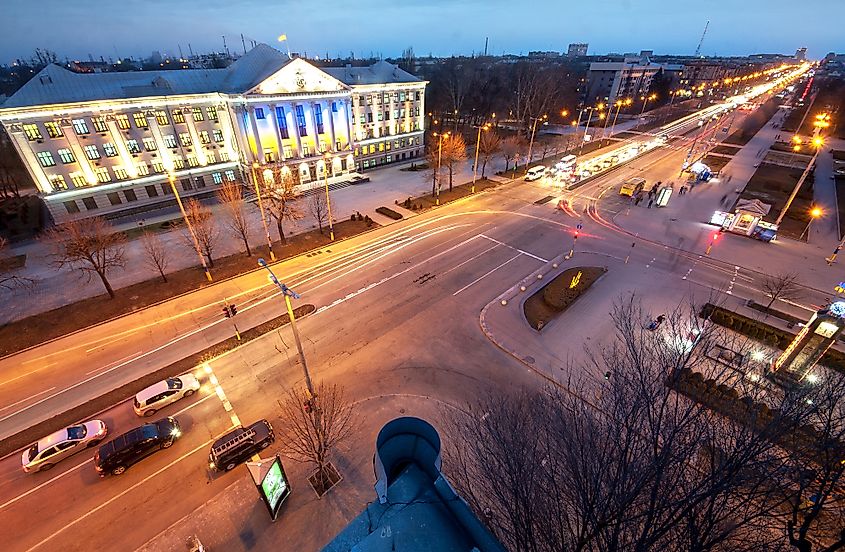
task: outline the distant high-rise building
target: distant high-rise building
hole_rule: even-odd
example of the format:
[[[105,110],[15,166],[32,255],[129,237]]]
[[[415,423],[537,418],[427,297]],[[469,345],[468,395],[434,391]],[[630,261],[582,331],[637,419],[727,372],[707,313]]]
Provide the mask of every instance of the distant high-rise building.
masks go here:
[[[588,43],[573,43],[568,45],[567,57],[573,57],[586,56],[588,49]]]
[[[807,49],[806,47],[802,47],[797,49],[795,55],[795,59],[802,62],[806,60],[806,55]]]

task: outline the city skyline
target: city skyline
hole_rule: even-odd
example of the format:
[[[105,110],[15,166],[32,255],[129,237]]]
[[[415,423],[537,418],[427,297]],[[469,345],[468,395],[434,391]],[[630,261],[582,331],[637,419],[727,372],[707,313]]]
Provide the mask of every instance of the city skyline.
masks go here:
[[[487,37],[489,54],[524,54],[536,50],[565,52],[569,42],[588,42],[590,54],[637,52],[644,48],[659,54],[692,55],[708,19],[710,23],[701,51],[702,55],[732,56],[759,53],[793,53],[797,47],[807,47],[810,59],[819,59],[839,46],[834,26],[819,26],[813,18],[796,19],[792,2],[752,0],[739,6],[723,1],[685,8],[683,19],[665,15],[662,4],[654,0],[629,1],[613,0],[602,13],[587,4],[563,8],[545,0],[534,4],[522,23],[514,24],[506,3],[499,0],[483,3],[473,0],[406,5],[373,8],[349,2],[338,2],[333,10],[320,11],[298,4],[268,6],[248,0],[236,12],[219,0],[200,3],[127,2],[119,7],[102,6],[87,0],[70,4],[49,0],[39,4],[16,2],[6,10],[15,23],[0,51],[2,64],[31,57],[36,47],[55,51],[60,59],[147,57],[154,51],[174,55],[223,50],[224,35],[229,52],[243,51],[242,33],[248,50],[252,40],[284,48],[275,38],[287,34],[290,50],[313,56],[398,57],[405,48],[413,47],[417,56],[469,55],[483,51]],[[822,0],[811,0],[802,7],[821,13],[835,11]],[[79,14],[96,9],[97,17],[79,18]],[[759,32],[745,32],[750,20]],[[144,32],[126,32],[134,27]]]

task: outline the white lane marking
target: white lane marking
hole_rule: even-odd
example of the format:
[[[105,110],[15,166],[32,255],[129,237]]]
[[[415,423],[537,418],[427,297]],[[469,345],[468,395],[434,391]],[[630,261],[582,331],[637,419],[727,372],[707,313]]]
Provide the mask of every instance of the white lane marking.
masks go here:
[[[453,297],[464,291],[487,276],[518,258],[523,254],[518,252],[518,254],[501,264],[486,273],[472,282],[453,293]]]
[[[444,276],[457,269],[478,258],[499,246],[499,244],[495,244],[481,252],[475,255],[442,273],[440,276]]]
[[[735,265],[735,268],[734,273],[730,282],[727,290],[726,291],[727,294],[732,295],[732,290],[736,282],[736,281],[740,267]]]
[[[89,462],[93,462],[93,458],[84,461],[79,464],[56,476],[21,494],[0,505],[0,511],[7,507],[48,485],[53,483],[62,477],[71,473]]]
[[[122,335],[118,335],[109,340],[102,341],[102,342],[95,345],[95,346],[85,350],[85,353],[89,353],[97,349],[104,347],[108,345],[125,339]]]
[[[480,236],[484,238],[519,252],[525,255],[533,258],[544,263],[549,261],[524,250],[515,247],[508,244],[495,239],[484,234]]]
[[[211,444],[218,438],[223,435],[231,429],[230,427],[215,437],[196,447],[165,466],[106,501],[65,525],[44,539],[28,549],[27,552],[30,552],[40,547],[60,534],[64,531],[121,498],[178,463]]]
[[[2,411],[32,399],[38,396],[49,392],[57,388],[55,386],[48,389],[41,391],[30,396],[26,398],[16,402],[0,408],[0,411]]]
[[[89,375],[110,367],[114,364],[122,362],[126,360],[134,358],[136,355],[140,355],[143,351],[137,351],[101,367],[98,367],[97,369],[86,372],[86,375]]]
[[[211,363],[207,361],[203,363],[203,368],[205,372],[209,377],[209,381],[213,386],[217,397],[221,400],[224,410],[229,414],[232,424],[236,427],[243,425],[234,410],[234,408],[228,399],[219,381],[210,364]]]

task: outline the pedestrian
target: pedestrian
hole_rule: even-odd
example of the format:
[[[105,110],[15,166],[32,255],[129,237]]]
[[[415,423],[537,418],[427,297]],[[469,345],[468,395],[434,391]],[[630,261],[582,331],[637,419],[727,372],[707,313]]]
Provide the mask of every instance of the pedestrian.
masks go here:
[[[636,195],[635,204],[635,206],[638,206],[641,201],[643,200],[641,192]]]
[[[651,208],[654,202],[654,200],[652,197],[648,202],[647,208]]]
[[[728,175],[727,182],[727,183],[731,183],[730,182],[732,178],[732,175]]]
[[[686,187],[685,185],[681,185],[679,192],[679,195],[685,195],[686,191]]]

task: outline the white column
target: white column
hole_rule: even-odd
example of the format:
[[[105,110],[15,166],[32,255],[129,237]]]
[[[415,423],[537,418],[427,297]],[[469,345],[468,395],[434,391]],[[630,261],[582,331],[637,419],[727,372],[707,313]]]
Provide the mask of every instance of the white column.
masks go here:
[[[351,109],[352,105],[352,101],[351,99],[343,103],[346,122],[347,139],[349,148],[352,149],[353,139],[353,123],[358,124],[357,122],[353,120],[355,116],[354,111]]]
[[[255,116],[254,107],[249,106],[248,111],[251,127],[255,142],[255,148],[253,160],[263,164],[264,160],[264,156]]]
[[[334,124],[334,113],[331,107],[333,103],[337,106],[336,101],[327,101],[327,109],[329,125],[330,145],[330,151],[336,151],[336,138]]]
[[[289,126],[289,130],[292,129],[295,137],[297,148],[297,154],[300,158],[304,156],[301,139],[299,132],[299,127],[298,122],[296,116],[296,103],[291,103],[291,120],[292,124]]]
[[[238,159],[245,164],[249,164],[247,157],[249,150],[250,152],[247,136],[248,131],[245,127],[246,122],[242,119],[246,109],[244,105],[235,105],[231,107],[235,115],[231,116],[228,110],[226,112],[229,119],[229,124],[234,134],[234,141],[237,145],[238,155]],[[221,121],[221,127],[224,133],[224,140],[227,134],[226,127]],[[231,144],[231,134],[228,143]]]
[[[276,141],[278,150],[278,159],[282,161],[285,159],[283,137],[281,136],[280,127],[279,121],[277,113],[277,104],[270,104],[270,108],[272,115],[272,120],[275,126],[274,128],[275,132]]]

